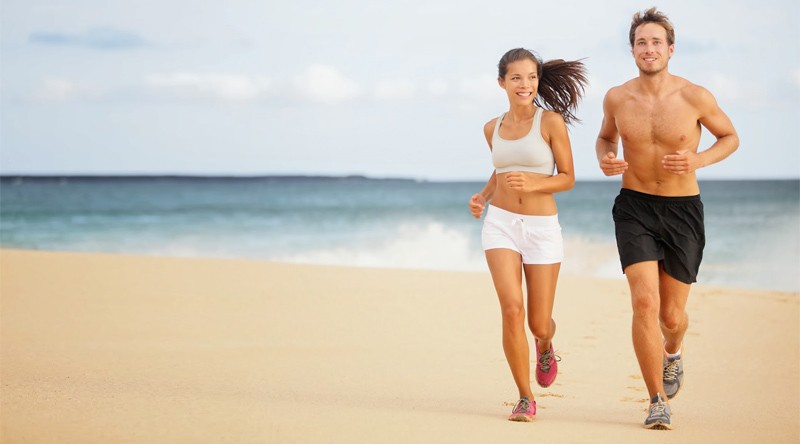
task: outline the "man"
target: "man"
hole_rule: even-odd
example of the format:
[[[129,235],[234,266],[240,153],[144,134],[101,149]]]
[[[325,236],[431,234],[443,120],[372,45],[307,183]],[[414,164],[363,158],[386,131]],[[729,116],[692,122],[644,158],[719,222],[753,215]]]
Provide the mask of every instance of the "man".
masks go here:
[[[683,339],[689,323],[685,308],[691,286],[696,280],[705,241],[702,206],[695,171],[723,160],[737,149],[739,142],[735,129],[710,92],[703,88],[668,72],[668,62],[674,52],[674,30],[666,15],[653,8],[634,15],[629,34],[633,55],[640,76],[609,90],[604,100],[604,117],[596,144],[596,150],[600,167],[606,176],[622,174],[622,188],[612,210],[621,265],[629,284],[633,309],[632,332],[634,348],[651,401],[644,427],[652,429],[671,429],[671,409],[666,400],[676,395],[683,381]],[[717,138],[710,148],[697,152],[703,126]],[[618,142],[621,137],[624,159],[617,158]]]

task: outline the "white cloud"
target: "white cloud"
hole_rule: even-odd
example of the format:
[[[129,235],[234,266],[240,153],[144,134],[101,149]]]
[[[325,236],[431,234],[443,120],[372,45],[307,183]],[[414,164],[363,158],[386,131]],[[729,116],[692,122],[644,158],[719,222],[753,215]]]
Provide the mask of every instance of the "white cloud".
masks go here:
[[[459,90],[461,94],[482,99],[492,99],[497,97],[503,93],[499,86],[495,77],[486,75],[481,77],[473,78],[466,78],[461,81],[459,85]]]
[[[614,86],[609,82],[597,75],[587,74],[587,81],[588,79],[587,85],[585,89],[585,98],[603,98],[609,89]]]
[[[417,88],[414,82],[408,79],[386,79],[378,82],[374,89],[375,96],[379,99],[405,99],[412,98],[416,92]]]
[[[140,47],[146,45],[145,40],[134,32],[105,27],[103,28],[95,28],[89,29],[81,33],[73,34],[54,32],[34,32],[30,34],[29,41],[33,43],[58,46],[80,46],[93,49],[110,50],[128,49]]]
[[[66,101],[75,98],[79,93],[80,89],[76,83],[67,79],[61,78],[44,78],[40,83],[35,93],[35,97],[38,99],[48,101]]]
[[[302,96],[312,101],[330,103],[340,102],[354,98],[362,94],[362,88],[355,82],[347,78],[337,69],[333,67],[325,65],[312,65],[306,69],[303,73],[297,76],[293,80],[293,85]]]
[[[707,78],[709,79],[707,88],[713,93],[718,100],[733,102],[739,101],[743,96],[743,89],[738,80],[736,79],[721,73],[716,72],[710,74]]]
[[[439,96],[446,95],[449,91],[449,87],[448,83],[442,80],[437,79],[428,84],[427,88],[430,93],[434,95]]]
[[[269,92],[272,83],[270,79],[264,76],[232,74],[179,72],[175,73],[148,75],[145,80],[147,86],[155,90],[188,97],[211,98],[235,101],[244,101],[256,99]]]

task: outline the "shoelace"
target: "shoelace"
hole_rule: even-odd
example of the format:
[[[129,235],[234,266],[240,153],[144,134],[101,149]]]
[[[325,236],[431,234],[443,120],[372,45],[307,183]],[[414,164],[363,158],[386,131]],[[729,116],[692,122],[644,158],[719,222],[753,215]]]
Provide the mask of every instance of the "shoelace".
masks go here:
[[[515,414],[529,411],[530,409],[530,401],[524,398],[521,398],[518,402],[513,411]]]
[[[663,402],[659,401],[658,402],[651,405],[650,410],[650,416],[662,415],[666,415],[665,410],[667,406],[667,404]]]
[[[542,372],[549,372],[551,364],[550,365],[551,356],[554,361],[560,362],[560,356],[552,354],[552,348],[541,354],[539,358],[539,362]]]
[[[664,370],[664,380],[671,381],[677,380],[679,368],[680,361],[681,360],[677,359],[673,361],[668,361],[667,365]]]

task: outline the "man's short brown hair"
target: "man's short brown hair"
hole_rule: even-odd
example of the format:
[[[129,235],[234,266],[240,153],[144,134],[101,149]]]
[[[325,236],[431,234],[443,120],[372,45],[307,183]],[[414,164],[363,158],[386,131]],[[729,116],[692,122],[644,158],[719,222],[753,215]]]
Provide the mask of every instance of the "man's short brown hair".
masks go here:
[[[673,45],[675,40],[674,29],[666,14],[659,12],[655,6],[645,11],[635,13],[632,20],[629,35],[630,44],[633,48],[636,29],[640,26],[647,23],[654,23],[660,25],[666,30],[667,36],[667,41],[669,45]]]

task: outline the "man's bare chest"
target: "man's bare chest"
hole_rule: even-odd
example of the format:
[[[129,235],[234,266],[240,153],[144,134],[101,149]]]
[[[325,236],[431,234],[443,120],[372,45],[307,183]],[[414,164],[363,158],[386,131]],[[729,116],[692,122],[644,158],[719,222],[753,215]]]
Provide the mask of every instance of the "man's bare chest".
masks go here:
[[[698,143],[700,135],[700,129],[696,111],[685,104],[670,102],[652,104],[635,101],[631,101],[621,106],[616,115],[616,125],[623,142],[629,144],[655,144],[673,147],[682,147]]]

